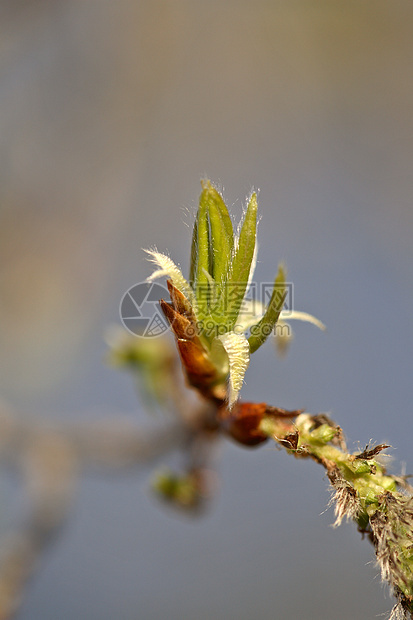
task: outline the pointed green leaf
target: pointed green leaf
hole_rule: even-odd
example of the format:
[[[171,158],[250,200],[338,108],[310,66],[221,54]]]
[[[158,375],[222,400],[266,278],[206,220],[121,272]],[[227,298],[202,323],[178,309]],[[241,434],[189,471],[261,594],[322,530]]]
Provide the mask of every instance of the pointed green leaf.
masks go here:
[[[253,193],[250,199],[236,246],[233,258],[231,263],[230,272],[225,289],[223,292],[219,309],[217,315],[222,317],[225,314],[228,331],[232,329],[236,322],[246,290],[248,283],[255,251],[257,224],[257,194]]]
[[[196,226],[196,241],[197,257],[195,271],[195,284],[196,296],[201,316],[208,314],[210,292],[209,277],[212,259],[212,254],[210,250],[210,236],[209,227],[208,208],[207,193],[204,189],[200,197]]]
[[[271,333],[280,316],[286,295],[285,276],[284,266],[280,265],[278,271],[275,281],[271,298],[263,317],[258,323],[251,327],[251,334],[248,340],[251,354],[255,352],[265,341]]]
[[[219,192],[214,188],[209,180],[205,180],[202,184],[205,194],[210,224],[212,255],[213,254],[213,267],[211,273],[216,283],[221,288],[227,276],[232,255],[234,243],[234,239],[232,222],[225,204]]]

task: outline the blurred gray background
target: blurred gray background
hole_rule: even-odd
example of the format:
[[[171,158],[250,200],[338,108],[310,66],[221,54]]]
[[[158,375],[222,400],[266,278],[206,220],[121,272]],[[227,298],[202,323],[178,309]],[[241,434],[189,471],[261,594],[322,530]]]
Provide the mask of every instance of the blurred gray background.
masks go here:
[[[413,232],[413,4],[407,1],[357,0],[131,1],[1,0],[0,5],[0,396],[25,415],[68,420],[94,419],[125,413],[146,419],[130,378],[104,365],[104,331],[109,324],[119,322],[118,305],[125,290],[151,273],[141,248],[156,244],[187,269],[191,224],[204,174],[221,185],[238,218],[250,187],[260,188],[260,250],[257,280],[272,280],[279,260],[284,259],[295,287],[295,307],[315,314],[329,326],[326,333],[301,324],[287,358],[279,361],[269,343],[254,356],[243,392],[243,398],[330,414],[345,430],[352,450],[373,440],[392,444],[395,472],[403,461],[412,473],[413,266],[411,241]],[[370,545],[349,524],[333,531],[327,481],[317,465],[296,460],[268,446],[251,452],[228,443],[221,447],[219,493],[208,514],[196,521],[162,509],[147,491],[150,468],[125,477],[86,477],[64,533],[48,553],[27,594],[19,620],[210,619],[239,618],[374,619],[392,607],[392,601],[380,584]],[[0,529],[5,529],[12,490],[4,480],[0,486]]]

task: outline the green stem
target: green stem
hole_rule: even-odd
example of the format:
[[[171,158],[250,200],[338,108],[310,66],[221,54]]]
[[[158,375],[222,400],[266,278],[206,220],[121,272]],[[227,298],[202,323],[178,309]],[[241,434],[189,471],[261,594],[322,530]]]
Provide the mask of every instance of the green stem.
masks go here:
[[[259,430],[285,448],[290,453],[299,458],[311,458],[324,466],[334,491],[333,502],[335,506],[336,521],[334,525],[339,525],[344,518],[351,519],[357,523],[360,531],[367,534],[375,546],[377,559],[381,569],[382,578],[392,586],[402,608],[406,618],[411,617],[413,602],[413,499],[411,490],[402,478],[388,474],[383,465],[374,457],[388,446],[383,445],[354,454],[348,453],[340,427],[336,426],[325,416],[312,416],[308,414],[300,414],[293,424],[273,415],[266,415],[260,423]]]

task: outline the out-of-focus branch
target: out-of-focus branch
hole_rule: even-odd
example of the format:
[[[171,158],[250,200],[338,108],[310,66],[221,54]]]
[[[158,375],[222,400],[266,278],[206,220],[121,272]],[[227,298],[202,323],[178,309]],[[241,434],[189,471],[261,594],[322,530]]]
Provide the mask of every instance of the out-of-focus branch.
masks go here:
[[[11,620],[19,606],[26,583],[38,565],[43,551],[59,532],[69,512],[79,475],[85,470],[123,471],[151,461],[172,450],[185,447],[196,441],[200,431],[203,416],[209,415],[210,404],[195,411],[191,425],[180,419],[171,420],[155,428],[138,429],[131,421],[124,419],[111,419],[96,423],[81,423],[69,425],[26,419],[17,416],[3,408],[0,414],[0,458],[6,466],[18,472],[22,480],[27,504],[27,514],[1,542],[0,565],[0,620]]]
[[[44,420],[28,420],[3,411],[0,414],[0,460],[18,469],[21,465],[21,456],[34,444],[44,441],[45,437],[54,437],[72,450],[79,467],[101,467],[116,468],[131,467],[154,459],[168,451],[181,445],[192,431],[181,420],[174,420],[157,427],[139,428],[128,419],[120,417],[108,419],[93,423],[58,424]]]
[[[42,551],[53,538],[65,519],[72,499],[78,474],[78,460],[71,444],[60,435],[52,433],[41,434],[36,432],[29,438],[28,428],[24,434],[19,428],[18,434],[21,438],[25,435],[26,445],[14,446],[22,448],[20,454],[20,472],[23,478],[28,506],[28,515],[2,543],[2,551],[0,565],[0,620],[7,620],[12,617],[20,602],[24,586],[37,565]]]

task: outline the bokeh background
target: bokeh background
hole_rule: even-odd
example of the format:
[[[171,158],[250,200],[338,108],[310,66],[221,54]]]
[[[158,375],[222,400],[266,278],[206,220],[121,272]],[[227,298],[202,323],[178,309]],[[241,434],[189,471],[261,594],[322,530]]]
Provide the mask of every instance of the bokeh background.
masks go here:
[[[269,343],[254,356],[243,392],[245,398],[330,414],[346,431],[351,448],[363,447],[371,439],[393,445],[394,468],[412,470],[413,236],[413,4],[402,0],[240,0],[236,1],[98,0],[1,0],[0,9],[0,396],[17,411],[35,420],[40,416],[70,421],[128,414],[140,422],[145,416],[130,379],[103,364],[105,327],[119,322],[118,305],[125,290],[151,272],[141,249],[156,244],[186,268],[190,241],[189,230],[204,174],[219,184],[238,215],[252,186],[260,188],[260,251],[257,280],[272,280],[279,259],[284,259],[295,287],[295,307],[315,314],[329,326],[326,333],[301,324],[286,360],[278,360]],[[19,620],[88,620],[274,618],[357,620],[374,618],[390,609],[393,602],[380,584],[370,545],[349,524],[333,531],[327,483],[320,468],[267,447],[251,452],[228,443],[220,449],[220,492],[205,517],[191,520],[162,509],[147,491],[150,469],[123,477],[89,476],[84,480],[65,531],[49,551],[27,592]],[[5,529],[14,488],[1,481],[0,529]]]

